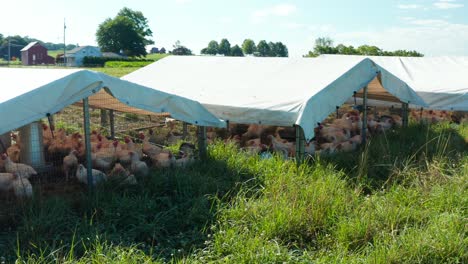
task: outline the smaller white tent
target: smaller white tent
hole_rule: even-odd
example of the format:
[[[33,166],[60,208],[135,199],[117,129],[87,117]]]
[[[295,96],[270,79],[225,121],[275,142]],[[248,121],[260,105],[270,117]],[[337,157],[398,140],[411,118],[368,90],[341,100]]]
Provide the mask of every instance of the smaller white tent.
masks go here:
[[[127,80],[156,89],[180,95],[200,102],[217,117],[234,123],[259,124],[285,126],[298,125],[302,127],[307,141],[314,136],[314,127],[348,99],[368,85],[369,98],[424,105],[423,101],[408,85],[369,59],[355,58],[344,59],[340,58],[317,59],[309,58],[269,58],[247,57],[185,56],[169,56],[123,77]]]
[[[89,98],[89,105],[94,108],[109,109],[140,114],[151,115],[158,113],[170,114],[173,118],[197,125],[220,127],[226,125],[197,102],[169,93],[159,91],[113,77],[105,74],[87,70],[47,69],[0,68],[0,134],[7,132],[43,118],[48,114],[53,114],[70,105],[79,102],[85,98]]]
[[[377,64],[390,72],[413,88],[423,100],[427,103],[429,108],[441,110],[462,111],[468,111],[468,57],[451,57],[447,56],[439,57],[398,57],[376,56],[358,56],[336,55],[322,55],[316,59],[328,60],[331,58],[339,59],[340,58],[346,60],[350,58],[355,58],[360,59],[369,58]],[[389,105],[387,102],[370,101],[371,104],[378,105]],[[410,105],[410,107],[419,107],[416,105]]]

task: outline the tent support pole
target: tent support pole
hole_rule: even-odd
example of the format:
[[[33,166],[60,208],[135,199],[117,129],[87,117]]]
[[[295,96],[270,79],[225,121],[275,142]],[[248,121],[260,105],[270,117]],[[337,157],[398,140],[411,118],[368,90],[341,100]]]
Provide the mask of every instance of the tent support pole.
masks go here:
[[[183,129],[182,133],[183,133],[182,137],[185,141],[187,139],[188,133],[188,124],[187,122],[183,122]]]
[[[86,161],[87,175],[87,180],[89,189],[91,192],[94,188],[93,184],[92,169],[91,147],[90,128],[90,120],[89,107],[89,103],[88,98],[84,98],[86,99],[83,99],[83,111],[84,121],[83,128],[84,126],[85,146]]]
[[[198,140],[199,155],[201,160],[205,160],[207,157],[207,144],[206,131],[206,127],[204,126],[198,126],[197,134]]]
[[[423,111],[423,107],[421,107],[420,110],[420,122],[422,125],[423,120],[422,122]]]
[[[362,128],[361,132],[362,140],[362,144],[364,145],[366,144],[366,140],[367,120],[367,105],[368,87],[366,86],[364,87],[363,96],[363,113]]]
[[[305,152],[305,139],[304,132],[301,126],[297,125],[295,127],[296,136],[295,140],[296,139],[295,143],[296,145],[296,154],[295,152],[296,157],[296,161],[298,166],[304,162]]]
[[[48,120],[49,126],[51,133],[53,139],[55,139],[55,124],[54,120],[53,115],[50,114],[50,113],[46,113],[48,114],[46,115]]]
[[[402,126],[404,127],[408,127],[408,103],[402,103]]]
[[[110,133],[111,139],[114,140],[115,138],[115,125],[114,114],[114,110],[109,110],[109,117]]]
[[[108,117],[107,110],[101,109],[100,112],[101,127],[105,128],[106,126],[107,128],[108,122]]]

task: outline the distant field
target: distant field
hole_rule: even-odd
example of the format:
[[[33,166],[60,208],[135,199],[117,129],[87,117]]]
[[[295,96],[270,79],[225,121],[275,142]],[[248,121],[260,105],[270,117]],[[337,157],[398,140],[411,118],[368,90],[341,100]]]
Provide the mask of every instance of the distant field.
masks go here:
[[[134,71],[139,69],[141,67],[117,67],[113,68],[107,67],[86,67],[81,69],[86,69],[94,71],[102,72],[109,75],[116,77],[121,77]],[[48,68],[65,69],[63,68],[70,69],[78,69],[80,68],[74,67],[52,66],[24,66],[20,64],[22,63],[18,61],[16,62],[12,62],[9,67],[13,67],[18,68],[18,67],[27,68]],[[156,61],[169,55],[170,54],[151,54],[146,57],[146,59],[151,59]],[[6,65],[6,61],[0,61],[0,65]],[[50,50],[48,55],[52,56]]]
[[[63,54],[63,50],[49,50],[48,53],[48,55],[54,58],[57,58],[55,57],[59,54]]]
[[[134,67],[116,68],[97,67],[95,68],[83,68],[86,69],[94,71],[102,72],[111,76],[118,77],[120,78],[121,77],[134,71],[139,69],[138,67]]]
[[[145,59],[159,60],[160,59],[165,57],[169,55],[170,54],[148,54]],[[58,54],[63,54],[63,50],[49,50],[48,53],[48,55],[54,57],[55,59]]]
[[[156,61],[163,58],[167,56],[169,56],[169,54],[148,54],[146,57],[146,59],[151,59]]]

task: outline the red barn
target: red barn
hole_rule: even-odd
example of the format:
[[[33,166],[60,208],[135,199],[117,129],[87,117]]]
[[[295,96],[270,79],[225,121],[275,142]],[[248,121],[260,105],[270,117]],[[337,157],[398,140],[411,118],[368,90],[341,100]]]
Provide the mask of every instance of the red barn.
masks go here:
[[[55,63],[54,58],[48,55],[48,50],[38,42],[31,42],[21,50],[21,56],[22,64],[25,65],[32,65],[49,64],[53,64]]]

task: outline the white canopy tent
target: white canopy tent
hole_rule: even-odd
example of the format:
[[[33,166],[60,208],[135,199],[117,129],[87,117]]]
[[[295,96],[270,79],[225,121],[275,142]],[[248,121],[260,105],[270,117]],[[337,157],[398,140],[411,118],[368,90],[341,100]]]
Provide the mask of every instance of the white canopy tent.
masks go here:
[[[147,115],[154,115],[158,113],[170,114],[173,118],[202,126],[224,126],[224,123],[209,112],[199,103],[183,97],[152,89],[101,73],[85,70],[4,68],[0,68],[0,85],[1,89],[0,98],[0,134],[7,132],[42,118],[49,114],[54,114],[69,105],[79,102],[83,99],[89,97],[89,106],[96,108],[108,109]]]
[[[391,72],[401,80],[405,82],[416,91],[421,98],[427,103],[429,108],[441,110],[462,111],[468,111],[468,57],[400,57],[366,56],[327,55],[322,55],[317,59],[329,60],[330,58],[341,59],[355,58],[360,59],[369,58],[382,67]],[[387,102],[373,101],[372,99],[369,103],[375,105],[392,105]],[[418,107],[415,105],[410,105],[410,107]]]
[[[324,58],[319,60],[308,58],[267,58],[245,57],[187,56],[170,56],[127,75],[123,79],[160,90],[180,95],[200,102],[217,117],[230,122],[238,123],[286,126],[298,125],[303,128],[307,141],[314,136],[314,127],[348,99],[370,84],[368,91],[369,98],[373,98],[424,105],[420,97],[405,83],[369,59],[355,58]]]

